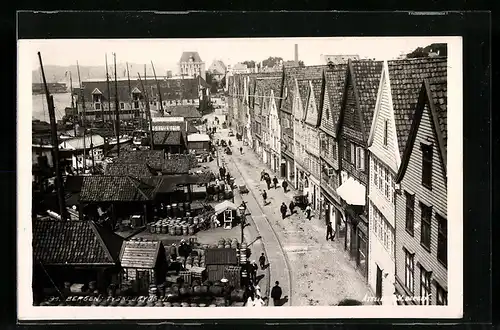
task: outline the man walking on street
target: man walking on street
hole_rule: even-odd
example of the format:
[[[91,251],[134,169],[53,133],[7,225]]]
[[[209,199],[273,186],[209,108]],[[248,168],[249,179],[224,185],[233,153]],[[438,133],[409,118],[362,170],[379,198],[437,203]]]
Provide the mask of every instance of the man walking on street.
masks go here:
[[[287,190],[288,184],[286,180],[283,180],[282,186],[285,193],[287,192]]]
[[[275,188],[276,189],[277,188],[278,180],[276,176],[273,178],[274,189]]]
[[[264,254],[263,252],[259,258],[259,261],[261,269],[264,270],[265,264],[266,259]]]
[[[271,188],[271,180],[269,176],[266,176],[267,189],[270,190]]]
[[[273,300],[273,302],[274,306],[278,306],[278,304],[281,298],[282,294],[282,290],[280,286],[278,280],[277,282],[276,280],[275,285],[272,289],[271,293],[271,297]]]
[[[329,221],[327,225],[326,240],[329,241],[327,240],[332,240],[333,242],[333,232],[332,223]]]
[[[290,213],[292,216],[294,213],[294,211],[295,205],[293,201],[294,200],[292,200],[289,205]]]
[[[261,173],[261,177],[260,181],[266,180],[265,179],[265,173],[266,175],[264,168]]]
[[[257,273],[258,267],[255,260],[253,261],[252,262],[252,269],[251,267],[252,273],[251,271],[252,277],[252,281],[254,286],[257,285],[256,275]]]
[[[308,204],[305,210],[306,216],[308,220],[311,220],[311,214],[312,210],[310,206],[310,204]]]
[[[263,190],[262,194],[264,205],[264,206],[267,205],[267,194],[265,190]]]
[[[240,154],[242,154],[243,148],[241,147],[238,149],[240,150]]]
[[[283,201],[280,208],[280,210],[282,215],[282,219],[285,219],[287,211],[287,207],[285,203]]]

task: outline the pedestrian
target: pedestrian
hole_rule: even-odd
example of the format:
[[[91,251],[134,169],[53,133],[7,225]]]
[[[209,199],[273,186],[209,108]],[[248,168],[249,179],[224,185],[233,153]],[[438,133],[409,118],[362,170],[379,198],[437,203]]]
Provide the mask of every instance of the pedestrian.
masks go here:
[[[274,306],[278,306],[278,304],[281,298],[282,294],[282,290],[280,286],[278,281],[276,281],[274,286],[271,291],[271,297],[273,300],[273,302]]]
[[[333,231],[332,224],[329,220],[327,224],[326,240],[328,241],[329,239],[333,241]]]
[[[308,204],[305,210],[306,216],[309,221],[311,218],[311,214],[312,210],[310,206],[310,204]]]
[[[267,205],[267,194],[265,190],[263,190],[262,194],[264,205],[264,206]]]
[[[264,270],[266,258],[264,254],[263,252],[259,258],[259,261],[261,269]]]
[[[269,176],[267,176],[266,179],[267,189],[270,190],[271,188],[271,180]]]
[[[252,272],[253,284],[254,286],[257,285],[257,276],[258,266],[255,260],[253,260],[252,263]]]
[[[226,181],[229,186],[230,184],[231,176],[228,172],[226,176]]]
[[[293,201],[294,200],[292,200],[289,205],[290,213],[292,216],[294,213],[294,211],[295,205]]]
[[[262,170],[261,174],[261,178],[260,181],[266,180],[265,179],[265,174],[266,174],[265,170]],[[241,148],[240,149],[241,151]]]
[[[277,188],[278,180],[276,176],[273,178],[274,189],[275,188],[276,189]]]
[[[288,182],[285,180],[283,180],[282,186],[285,193],[287,192]]]
[[[242,154],[243,148],[241,147],[238,149],[240,150],[240,154]]]
[[[233,146],[232,145],[232,143],[230,139],[229,138],[228,143],[229,147]]]
[[[285,219],[287,211],[287,207],[285,203],[283,201],[280,208],[280,210],[282,215],[282,219]]]
[[[223,180],[225,176],[226,172],[226,170],[224,166],[222,166],[221,168],[220,166],[219,172],[221,180]]]

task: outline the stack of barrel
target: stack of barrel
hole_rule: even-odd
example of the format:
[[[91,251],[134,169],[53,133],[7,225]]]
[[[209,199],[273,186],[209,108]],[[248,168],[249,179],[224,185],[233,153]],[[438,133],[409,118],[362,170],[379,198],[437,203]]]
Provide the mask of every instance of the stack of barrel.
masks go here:
[[[204,250],[199,250],[196,252],[196,255],[192,255],[187,258],[186,261],[186,266],[205,267],[205,255]]]
[[[231,286],[238,288],[241,286],[241,267],[237,266],[227,266],[224,273],[224,277],[228,279],[228,284]]]

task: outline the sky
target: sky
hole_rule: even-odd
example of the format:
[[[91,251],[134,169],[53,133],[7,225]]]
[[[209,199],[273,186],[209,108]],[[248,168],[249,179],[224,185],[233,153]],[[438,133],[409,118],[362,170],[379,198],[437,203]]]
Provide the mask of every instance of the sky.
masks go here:
[[[418,47],[424,47],[435,42],[446,42],[446,37],[338,37],[333,38],[283,38],[193,39],[45,39],[25,41],[30,44],[29,49],[33,54],[33,67],[38,66],[37,52],[40,51],[45,65],[75,65],[77,60],[80,65],[99,66],[104,64],[104,59],[106,52],[110,61],[112,52],[116,53],[118,63],[126,62],[143,64],[152,62],[163,68],[175,70],[178,62],[183,51],[197,51],[208,68],[215,58],[221,60],[226,64],[233,64],[247,60],[262,61],[270,56],[281,57],[285,60],[294,60],[294,45],[298,44],[299,60],[304,61],[305,65],[319,65],[321,54],[336,55],[358,55],[362,58],[373,58],[379,60],[387,60],[395,58],[403,52],[407,53]]]

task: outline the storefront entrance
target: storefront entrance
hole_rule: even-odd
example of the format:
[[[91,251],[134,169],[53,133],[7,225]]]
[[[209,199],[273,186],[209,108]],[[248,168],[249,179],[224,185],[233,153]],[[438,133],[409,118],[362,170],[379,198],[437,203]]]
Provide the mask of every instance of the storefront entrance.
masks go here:
[[[382,271],[378,265],[377,264],[376,282],[376,297],[378,302],[380,302],[382,297]]]

